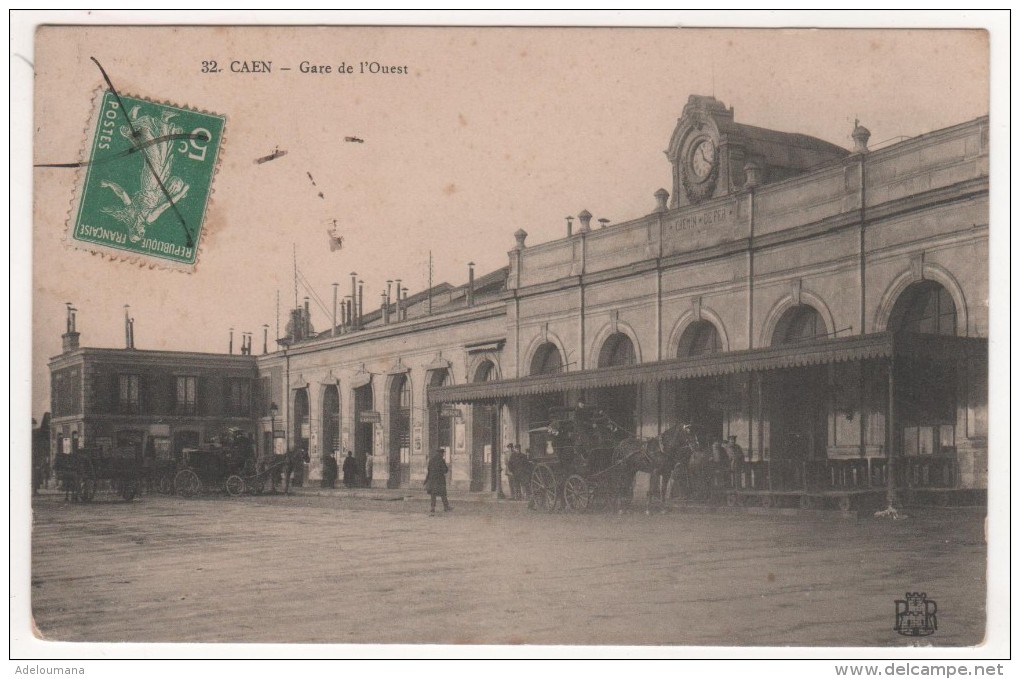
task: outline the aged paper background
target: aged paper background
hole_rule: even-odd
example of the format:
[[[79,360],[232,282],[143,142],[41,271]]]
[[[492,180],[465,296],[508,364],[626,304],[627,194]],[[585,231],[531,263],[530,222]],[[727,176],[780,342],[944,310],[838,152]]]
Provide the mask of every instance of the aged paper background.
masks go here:
[[[322,295],[355,268],[373,292],[399,271],[413,292],[425,288],[427,251],[435,256],[435,280],[461,284],[471,259],[482,273],[504,265],[514,229],[524,227],[534,244],[562,236],[564,216],[585,208],[616,221],[649,212],[656,188],[670,186],[669,165],[660,154],[689,94],[713,94],[751,125],[810,134],[848,148],[855,118],[870,128],[873,143],[938,129],[985,114],[989,109],[988,35],[979,31],[913,31],[600,28],[516,28],[110,27],[42,27],[36,35],[34,62],[34,163],[77,161],[100,73],[88,57],[98,58],[122,93],[215,111],[228,117],[225,147],[209,210],[197,272],[189,275],[113,262],[62,246],[75,171],[42,168],[33,172],[31,414],[38,418],[50,404],[46,360],[60,351],[64,301],[76,303],[84,345],[121,347],[123,304],[131,304],[140,348],[226,351],[228,328],[253,331],[276,323],[276,291],[285,310],[293,299],[291,247],[295,244],[303,272]],[[371,61],[407,67],[408,75],[301,74],[301,61],[320,65]],[[273,61],[273,74],[230,73],[231,60]],[[331,254],[325,232],[335,218],[345,239],[345,250]],[[217,60],[224,73],[201,74],[204,60]],[[253,162],[277,149],[288,154],[267,164]],[[344,143],[344,136],[358,136],[365,144]]]

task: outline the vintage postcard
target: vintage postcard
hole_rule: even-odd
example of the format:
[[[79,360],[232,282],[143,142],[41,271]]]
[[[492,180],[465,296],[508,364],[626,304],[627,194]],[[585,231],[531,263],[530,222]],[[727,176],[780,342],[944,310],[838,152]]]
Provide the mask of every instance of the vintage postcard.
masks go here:
[[[989,388],[992,305],[991,251],[1009,228],[989,217],[991,160],[1003,129],[990,106],[989,34],[981,29],[123,25],[52,25],[35,29],[34,52],[11,67],[34,70],[32,141],[31,478],[15,478],[31,508],[30,586],[13,605],[30,617],[36,654],[69,642],[324,644],[348,648],[379,644],[692,648],[706,656],[867,651],[924,659],[937,648],[979,658],[991,636],[990,549],[1002,548],[1001,517],[990,513],[1010,464]]]

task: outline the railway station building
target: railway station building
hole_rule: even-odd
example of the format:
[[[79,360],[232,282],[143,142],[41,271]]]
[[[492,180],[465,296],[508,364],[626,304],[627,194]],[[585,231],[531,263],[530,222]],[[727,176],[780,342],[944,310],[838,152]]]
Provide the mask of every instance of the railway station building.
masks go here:
[[[802,485],[807,477],[834,487],[885,486],[891,473],[900,487],[983,490],[987,486],[988,188],[989,119],[984,117],[870,150],[868,129],[856,125],[850,150],[798,133],[768,130],[738,121],[734,111],[712,97],[691,96],[665,146],[673,184],[649,193],[649,213],[616,223],[595,225],[585,209],[557,240],[535,244],[523,228],[508,237],[508,265],[458,286],[442,285],[409,298],[398,288],[378,309],[364,314],[355,288],[332,327],[313,333],[306,307],[295,309],[279,350],[239,362],[224,356],[223,369],[254,372],[256,407],[249,421],[264,456],[283,445],[310,451],[310,478],[319,477],[324,455],[352,450],[378,487],[421,487],[429,450],[446,449],[454,488],[490,492],[500,489],[501,453],[510,442],[539,455],[548,444],[536,430],[548,420],[550,408],[586,401],[637,437],[653,437],[677,422],[693,424],[706,443],[735,436],[754,472],[740,482],[747,487]]]

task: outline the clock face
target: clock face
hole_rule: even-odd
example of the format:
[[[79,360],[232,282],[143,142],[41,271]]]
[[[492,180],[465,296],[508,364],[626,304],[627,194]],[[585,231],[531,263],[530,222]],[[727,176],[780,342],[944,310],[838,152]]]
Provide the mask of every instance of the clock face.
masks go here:
[[[715,156],[716,148],[714,142],[710,139],[702,139],[693,145],[689,159],[689,165],[692,174],[697,181],[704,181],[709,177],[714,167],[716,160]]]

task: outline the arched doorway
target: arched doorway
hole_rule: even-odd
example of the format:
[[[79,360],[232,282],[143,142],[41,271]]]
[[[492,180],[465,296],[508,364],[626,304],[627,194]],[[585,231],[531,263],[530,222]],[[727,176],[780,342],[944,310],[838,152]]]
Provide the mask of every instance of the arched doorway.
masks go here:
[[[499,423],[500,403],[474,403],[472,411],[471,491],[493,490],[498,490],[501,447],[499,437],[500,430]],[[484,360],[474,371],[472,382],[486,382],[498,379],[498,374],[495,364],[489,360]]]
[[[294,391],[294,410],[293,445],[296,450],[310,451],[310,413],[308,393],[307,387]],[[295,472],[294,479],[295,485],[303,485],[305,465],[300,465]]]
[[[340,432],[340,398],[338,386],[334,384],[326,386],[323,393],[322,406],[322,454],[323,460],[335,453],[338,464],[342,464],[343,453],[341,449]]]
[[[405,373],[392,377],[389,390],[389,429],[390,439],[388,488],[407,487],[410,482],[410,419],[412,403],[412,393],[410,380]]]
[[[787,460],[790,474],[795,474],[796,464],[806,460],[826,458],[827,453],[829,394],[827,365],[818,365],[771,372],[767,389],[769,393],[770,453],[772,461]],[[773,333],[772,346],[787,346],[828,336],[826,326],[820,313],[810,305],[802,304],[787,309],[780,318]],[[781,479],[780,469],[774,468],[773,479]]]
[[[637,385],[623,385],[596,389],[592,395],[594,404],[599,408],[618,426],[631,435],[635,435],[636,429],[638,398]],[[606,339],[599,352],[597,367],[602,368],[633,365],[637,362],[635,349],[631,338],[622,332],[616,332]]]
[[[727,405],[727,392],[725,378],[715,376],[683,380],[677,383],[676,400],[679,421],[693,426],[703,442],[708,443],[723,438]],[[722,342],[717,328],[711,321],[701,320],[693,323],[686,329],[680,339],[677,355],[679,359],[710,355],[722,351]]]
[[[373,454],[374,420],[369,416],[372,412],[374,400],[372,382],[367,383],[354,389],[354,456],[357,461],[359,470],[365,470],[367,458]]]
[[[896,359],[895,394],[896,429],[902,453],[907,456],[951,454],[956,448],[955,425],[957,409],[957,368],[951,361],[937,360],[915,356],[903,356]],[[955,335],[957,327],[957,308],[949,292],[939,283],[932,281],[921,281],[906,288],[897,300],[890,315],[889,330],[898,334]]]

